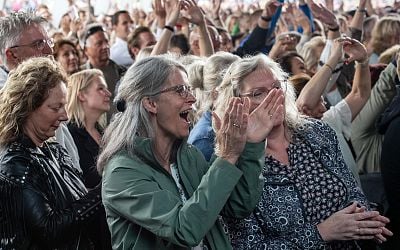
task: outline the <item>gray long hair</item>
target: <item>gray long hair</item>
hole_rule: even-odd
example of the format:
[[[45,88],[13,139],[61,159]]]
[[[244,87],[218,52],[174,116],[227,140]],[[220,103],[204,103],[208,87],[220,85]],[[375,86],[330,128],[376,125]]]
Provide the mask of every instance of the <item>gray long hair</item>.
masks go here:
[[[118,89],[118,93],[116,98],[122,107],[122,112],[117,113],[114,118],[105,131],[101,147],[101,152],[98,159],[97,167],[99,172],[101,173],[109,160],[117,153],[125,149],[129,154],[134,154],[134,140],[136,136],[146,137],[150,138],[154,137],[154,131],[150,120],[150,116],[142,104],[142,99],[155,93],[161,91],[173,70],[178,69],[186,72],[182,64],[178,63],[170,57],[165,56],[154,56],[142,59],[130,67],[126,73]]]
[[[32,10],[28,12],[14,12],[5,17],[0,17],[0,56],[2,61],[6,66],[6,60],[5,49],[15,45],[18,41],[22,32],[26,30],[29,27],[35,24],[38,25],[42,25],[47,22],[44,18],[36,15]]]
[[[262,54],[251,57],[248,57],[235,61],[228,69],[221,84],[217,89],[218,93],[218,97],[215,103],[215,112],[222,118],[228,106],[229,100],[232,97],[238,97],[243,83],[243,79],[251,73],[259,69],[271,72],[276,78],[282,82],[286,82],[286,84],[282,84],[282,88],[285,93],[285,123],[289,130],[293,130],[298,126],[302,124],[306,121],[299,113],[295,103],[295,93],[292,84],[287,81],[288,74],[282,70],[278,63],[277,63],[267,56]]]

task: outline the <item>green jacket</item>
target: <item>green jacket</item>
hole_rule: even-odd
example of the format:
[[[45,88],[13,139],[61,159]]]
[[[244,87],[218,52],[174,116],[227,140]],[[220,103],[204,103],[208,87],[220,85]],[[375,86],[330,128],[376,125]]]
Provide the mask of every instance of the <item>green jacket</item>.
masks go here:
[[[182,204],[177,188],[172,176],[156,161],[151,149],[151,139],[136,138],[135,156],[129,156],[127,152],[122,152],[113,157],[108,163],[103,174],[103,183],[102,196],[107,215],[107,219],[112,238],[113,249],[187,249],[198,244],[205,236],[212,249],[231,249],[231,246],[217,218],[220,213],[229,217],[244,218],[252,212],[258,201],[262,191],[261,169],[263,165],[264,143],[253,144],[247,143],[244,151],[238,162],[236,167],[221,158],[216,158],[210,166],[201,154],[195,147],[184,142],[180,146],[177,153],[177,165],[183,187],[189,200]]]
[[[388,106],[396,94],[396,82],[397,72],[396,67],[392,62],[381,72],[379,79],[372,89],[370,97],[360,112],[352,122],[352,131],[351,140],[356,156],[356,160],[360,173],[365,174],[369,173],[380,172],[380,162],[382,145],[384,136],[379,133],[377,129],[376,123],[378,119]]]

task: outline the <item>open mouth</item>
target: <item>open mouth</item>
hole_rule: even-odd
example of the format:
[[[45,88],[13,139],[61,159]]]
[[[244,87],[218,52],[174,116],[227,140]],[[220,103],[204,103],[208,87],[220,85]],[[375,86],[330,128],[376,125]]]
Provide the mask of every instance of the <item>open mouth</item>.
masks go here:
[[[184,120],[186,121],[184,122],[190,123],[189,118],[189,111],[191,110],[185,110],[187,111],[183,111],[179,113],[179,116]]]

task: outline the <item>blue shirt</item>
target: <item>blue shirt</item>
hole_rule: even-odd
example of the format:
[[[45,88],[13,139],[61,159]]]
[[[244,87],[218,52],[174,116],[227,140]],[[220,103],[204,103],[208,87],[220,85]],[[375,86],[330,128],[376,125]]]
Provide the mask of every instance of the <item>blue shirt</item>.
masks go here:
[[[203,114],[199,120],[195,125],[191,131],[189,135],[188,142],[193,145],[201,151],[207,161],[209,161],[211,157],[214,152],[214,145],[215,133],[212,127],[211,113],[212,112],[208,111]]]

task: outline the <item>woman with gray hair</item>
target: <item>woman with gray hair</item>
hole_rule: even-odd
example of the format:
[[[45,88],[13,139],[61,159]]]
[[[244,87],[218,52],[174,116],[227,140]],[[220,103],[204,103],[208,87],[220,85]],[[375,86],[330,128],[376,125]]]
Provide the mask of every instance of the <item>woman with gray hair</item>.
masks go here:
[[[257,112],[249,116],[249,99],[232,98],[229,102],[229,107],[221,122],[216,116],[217,125],[216,140],[218,148],[215,159],[210,166],[196,148],[186,143],[190,125],[188,117],[195,99],[188,84],[187,72],[181,64],[165,56],[153,56],[138,61],[128,70],[119,88],[117,99],[119,112],[105,131],[101,152],[98,162],[98,169],[103,175],[103,202],[105,206],[114,249],[232,249],[217,218],[220,213],[230,217],[245,218],[254,208],[260,196],[260,176],[264,141],[271,127],[270,119]],[[271,102],[276,102],[276,97],[267,100]],[[275,112],[270,104],[267,109]]]
[[[264,164],[262,172],[264,179],[263,193],[253,213],[245,219],[224,218],[227,225],[234,249],[320,249],[324,247],[331,249],[353,249],[356,245],[355,240],[376,238],[379,242],[392,233],[384,227],[388,219],[369,209],[368,202],[356,182],[343,160],[334,131],[327,125],[311,118],[300,116],[296,108],[292,85],[286,81],[287,76],[276,62],[264,55],[259,55],[254,57],[241,59],[232,64],[228,70],[220,87],[216,107],[216,113],[221,115],[225,112],[228,99],[232,97],[250,98],[250,114],[259,108],[263,101],[282,89],[285,94],[279,100],[286,110],[277,116],[265,112],[264,116],[270,116],[273,122],[273,127],[267,137]]]

